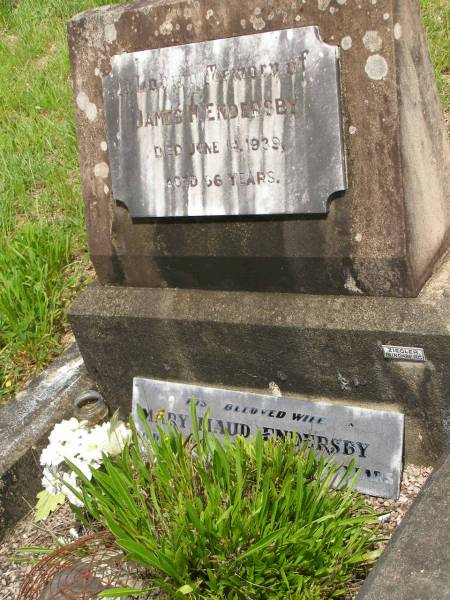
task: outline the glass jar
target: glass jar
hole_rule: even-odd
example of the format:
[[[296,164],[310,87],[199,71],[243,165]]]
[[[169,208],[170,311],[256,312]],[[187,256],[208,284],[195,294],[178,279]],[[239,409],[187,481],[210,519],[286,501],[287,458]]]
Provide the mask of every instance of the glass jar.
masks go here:
[[[81,421],[87,421],[90,428],[107,420],[109,416],[109,408],[100,393],[94,390],[88,390],[75,398],[74,403],[74,416]]]

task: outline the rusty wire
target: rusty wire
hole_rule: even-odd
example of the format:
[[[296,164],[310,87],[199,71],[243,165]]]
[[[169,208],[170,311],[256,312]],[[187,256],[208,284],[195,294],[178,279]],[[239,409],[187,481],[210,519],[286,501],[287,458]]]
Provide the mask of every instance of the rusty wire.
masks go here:
[[[75,542],[62,547],[47,555],[32,567],[20,589],[18,600],[91,600],[97,598],[99,593],[108,588],[132,586],[137,588],[139,580],[139,570],[137,566],[124,560],[124,555],[114,542],[114,538],[110,533],[105,531],[84,536]]]

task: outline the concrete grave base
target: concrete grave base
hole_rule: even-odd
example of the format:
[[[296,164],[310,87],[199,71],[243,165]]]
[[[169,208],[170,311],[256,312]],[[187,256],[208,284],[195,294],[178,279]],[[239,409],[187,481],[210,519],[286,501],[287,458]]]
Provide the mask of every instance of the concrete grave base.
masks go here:
[[[77,349],[75,345],[30,384],[26,391],[0,411],[0,426],[3,442],[0,454],[0,503],[1,507],[0,530],[0,540],[8,527],[12,527],[34,502],[36,492],[40,489],[41,470],[37,459],[40,449],[45,445],[49,429],[58,421],[69,416],[72,410],[72,401],[76,394],[94,385],[86,373]],[[441,464],[415,502],[358,594],[358,600],[442,600],[449,597],[450,581],[447,566],[450,559],[448,537],[450,456],[441,458]]]
[[[48,435],[55,424],[63,419],[72,416],[74,398],[81,392],[91,388],[94,384],[88,376],[76,344],[73,344],[61,357],[56,360],[42,373],[31,382],[29,386],[0,410],[0,437],[2,441],[0,448],[0,537],[35,505],[37,492],[41,490],[42,468],[39,463],[40,452],[48,443]]]
[[[450,598],[450,498],[449,490],[450,480],[450,455],[446,455],[441,460],[439,467],[432,475],[408,512],[358,594],[356,600],[445,600]]]
[[[406,461],[418,464],[430,464],[442,453],[450,438],[450,371],[450,293],[450,260],[446,260],[416,299],[323,296],[295,294],[138,288],[94,285],[84,291],[72,307],[70,319],[89,374],[94,378],[112,407],[120,406],[127,415],[131,407],[132,377],[137,376],[266,392],[272,381],[279,386],[283,394],[376,408],[399,410],[406,414]],[[385,361],[381,344],[423,347],[427,362]]]

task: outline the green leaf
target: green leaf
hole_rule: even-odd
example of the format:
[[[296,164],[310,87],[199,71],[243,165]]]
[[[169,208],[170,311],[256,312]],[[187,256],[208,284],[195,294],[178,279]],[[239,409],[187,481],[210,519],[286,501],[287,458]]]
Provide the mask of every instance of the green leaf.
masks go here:
[[[237,557],[237,560],[241,561],[256,552],[260,551],[276,541],[283,536],[285,530],[284,528],[275,531],[261,539],[250,547],[248,550]]]
[[[47,490],[43,490],[37,494],[38,501],[36,505],[36,513],[34,518],[34,522],[44,521],[49,515],[50,513],[55,511],[60,505],[64,504],[66,499],[66,495],[62,492],[57,495],[51,495]]]
[[[192,434],[194,440],[199,444],[200,444],[200,438],[199,427],[197,417],[195,402],[195,398],[191,398],[189,407],[191,420]]]
[[[20,547],[15,550],[19,553],[36,554],[48,554],[53,552],[54,550],[50,548],[40,547]]]
[[[363,554],[358,554],[353,556],[347,561],[349,564],[353,564],[367,562],[372,562],[380,556],[382,552],[382,549],[377,549],[370,552]]]
[[[120,425],[121,421],[119,414],[119,409],[117,409],[112,416],[110,420],[110,429],[109,431],[111,436],[114,432],[115,432],[119,425]]]
[[[177,592],[182,594],[185,595],[186,595],[193,592],[194,591],[192,587],[190,585],[186,584],[177,589]]]
[[[97,597],[108,598],[112,598],[133,596],[137,596],[147,594],[156,588],[127,588],[123,587],[121,588],[113,588],[105,590],[99,593]]]
[[[263,448],[263,443],[262,434],[260,430],[257,433],[255,444],[255,457],[257,476],[258,485],[261,479],[262,470]]]

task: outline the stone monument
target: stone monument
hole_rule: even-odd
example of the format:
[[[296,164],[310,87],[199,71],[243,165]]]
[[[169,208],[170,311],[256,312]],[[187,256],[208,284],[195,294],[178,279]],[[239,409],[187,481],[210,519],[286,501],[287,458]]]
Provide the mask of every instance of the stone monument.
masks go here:
[[[206,0],[162,2],[139,0],[128,4],[101,8],[73,17],[68,26],[89,247],[99,281],[82,293],[72,308],[70,318],[85,364],[111,404],[129,413],[133,376],[264,392],[275,383],[285,395],[401,411],[406,415],[406,450],[409,458],[423,463],[433,459],[448,441],[450,416],[449,263],[443,258],[450,242],[446,170],[449,152],[417,2],[412,0],[315,0],[212,3]]]

